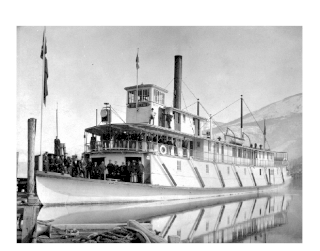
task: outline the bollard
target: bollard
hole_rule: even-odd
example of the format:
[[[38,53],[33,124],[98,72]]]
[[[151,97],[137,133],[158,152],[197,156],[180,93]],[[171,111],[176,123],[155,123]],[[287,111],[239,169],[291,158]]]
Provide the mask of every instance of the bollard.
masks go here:
[[[36,125],[36,119],[32,118],[31,118],[29,119],[28,120],[28,171],[27,182],[27,186],[28,204],[30,205],[34,205],[39,203],[38,199],[35,196],[35,160],[34,153],[35,145]]]

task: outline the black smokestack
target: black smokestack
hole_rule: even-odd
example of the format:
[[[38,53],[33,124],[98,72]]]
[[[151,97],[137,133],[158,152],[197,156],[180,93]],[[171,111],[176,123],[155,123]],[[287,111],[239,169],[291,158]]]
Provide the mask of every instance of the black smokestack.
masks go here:
[[[176,55],[175,57],[175,61],[174,78],[174,94],[173,107],[179,109],[181,109],[181,92],[182,74],[182,56],[178,55]]]

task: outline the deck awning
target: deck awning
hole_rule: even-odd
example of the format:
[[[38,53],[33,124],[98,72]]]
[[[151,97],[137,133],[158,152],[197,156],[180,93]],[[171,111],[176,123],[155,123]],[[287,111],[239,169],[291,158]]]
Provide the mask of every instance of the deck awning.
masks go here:
[[[157,134],[158,135],[163,135],[175,138],[182,139],[187,138],[185,139],[190,139],[199,138],[203,139],[203,137],[195,136],[191,134],[184,133],[179,131],[175,131],[171,129],[154,125],[152,125],[144,123],[125,123],[127,124],[121,123],[123,124],[108,124],[100,125],[88,128],[85,129],[85,132],[93,134],[100,136],[109,132],[110,132],[110,129],[117,131],[122,131],[133,132],[133,131],[141,133],[141,132]]]

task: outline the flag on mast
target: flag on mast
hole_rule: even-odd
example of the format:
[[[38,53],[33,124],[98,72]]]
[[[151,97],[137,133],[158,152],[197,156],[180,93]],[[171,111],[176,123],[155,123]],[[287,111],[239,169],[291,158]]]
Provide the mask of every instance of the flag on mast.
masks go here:
[[[48,71],[48,63],[45,55],[47,54],[47,49],[46,42],[45,31],[44,29],[43,36],[43,43],[42,45],[40,58],[43,59],[44,56],[44,62],[45,66],[44,67],[44,73],[43,71],[44,76],[44,80],[43,97],[43,101],[46,106],[46,96],[48,96],[48,91],[47,80],[49,76]]]
[[[264,131],[263,133],[266,137],[266,129],[265,118],[264,120]]]
[[[136,68],[138,71],[139,67],[139,57],[137,52],[136,61]]]

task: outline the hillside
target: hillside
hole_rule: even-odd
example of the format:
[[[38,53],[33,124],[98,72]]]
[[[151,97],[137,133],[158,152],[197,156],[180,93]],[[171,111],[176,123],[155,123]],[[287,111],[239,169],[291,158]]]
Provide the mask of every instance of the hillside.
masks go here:
[[[273,103],[253,112],[254,117],[260,126],[259,128],[250,113],[246,114],[244,117],[244,131],[250,138],[252,143],[263,144],[263,134],[261,130],[263,130],[263,119],[266,119],[267,137],[267,142],[270,144],[266,144],[267,149],[270,146],[271,150],[278,151],[284,151],[289,153],[289,159],[294,160],[302,157],[302,94],[296,94],[277,102]],[[240,134],[240,119],[237,119],[219,126],[225,133],[227,126],[238,135]],[[222,134],[218,128],[214,128],[213,133],[214,137],[222,136]],[[246,137],[246,144],[250,144],[249,143]]]

